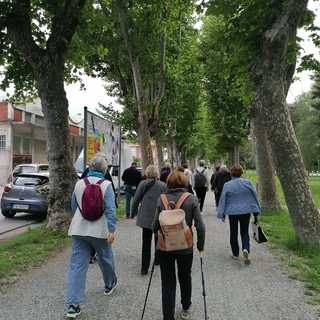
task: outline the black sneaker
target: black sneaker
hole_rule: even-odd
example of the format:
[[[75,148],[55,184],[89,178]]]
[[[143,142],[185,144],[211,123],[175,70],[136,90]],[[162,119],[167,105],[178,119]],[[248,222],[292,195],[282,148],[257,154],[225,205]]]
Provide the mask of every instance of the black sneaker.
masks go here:
[[[118,282],[117,284],[117,277],[116,279],[112,286],[110,287],[105,287],[104,291],[104,295],[108,295],[107,296],[111,295],[114,290],[117,286]]]
[[[141,274],[143,275],[147,275],[148,274],[148,270],[146,269],[141,269]]]
[[[70,305],[67,312],[67,318],[75,318],[81,314],[80,306],[78,305],[79,306]]]
[[[92,264],[98,261],[97,253],[94,254],[96,255],[91,256],[90,259],[90,264]]]

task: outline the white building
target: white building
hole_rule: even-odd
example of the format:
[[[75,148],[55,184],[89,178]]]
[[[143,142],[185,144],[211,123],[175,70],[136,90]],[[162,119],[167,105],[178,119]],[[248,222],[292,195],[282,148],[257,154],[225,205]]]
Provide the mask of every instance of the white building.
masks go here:
[[[34,103],[20,104],[13,104],[5,102],[0,102],[0,184],[6,184],[12,170],[17,164],[26,163],[47,163],[46,148],[46,142],[44,126],[44,117],[41,108],[40,99]],[[83,127],[84,123],[82,114],[77,116],[69,116],[69,125],[71,137],[71,146],[73,159],[76,160],[83,147]]]

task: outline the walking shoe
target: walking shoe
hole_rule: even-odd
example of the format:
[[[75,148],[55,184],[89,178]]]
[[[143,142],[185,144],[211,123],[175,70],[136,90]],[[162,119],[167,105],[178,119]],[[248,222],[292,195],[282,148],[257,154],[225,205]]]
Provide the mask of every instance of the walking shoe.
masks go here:
[[[79,306],[70,305],[67,312],[67,318],[75,318],[81,314],[80,306],[78,305]]]
[[[251,261],[249,255],[248,250],[244,249],[243,252],[244,259],[244,263],[247,265],[250,265]]]
[[[190,318],[190,308],[186,310],[182,309],[181,316],[181,318],[185,320],[189,320]]]
[[[240,259],[239,255],[237,256],[231,254],[231,258],[235,260],[239,260]]]
[[[143,275],[147,275],[148,274],[148,270],[144,269],[141,269],[141,274]]]
[[[90,262],[88,263],[92,264],[96,262],[97,262],[98,259],[97,254],[96,252],[96,254],[90,257]]]
[[[117,286],[118,282],[117,284],[117,278],[111,287],[105,287],[104,291],[104,295],[108,295],[107,296],[111,295],[114,290]]]

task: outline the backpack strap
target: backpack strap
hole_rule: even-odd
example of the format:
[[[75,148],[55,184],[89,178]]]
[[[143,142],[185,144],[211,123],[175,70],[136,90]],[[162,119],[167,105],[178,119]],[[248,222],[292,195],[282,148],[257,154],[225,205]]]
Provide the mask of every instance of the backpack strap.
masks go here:
[[[167,198],[165,194],[160,194],[160,197],[161,199],[165,209],[170,209],[170,206]]]
[[[84,180],[82,181],[84,181],[86,186],[90,184],[90,182],[88,178],[86,177],[82,179]],[[98,180],[96,184],[100,185],[107,179],[101,179],[99,180]]]
[[[187,192],[185,192],[179,199],[176,205],[176,209],[179,209],[183,203],[186,199],[186,198],[190,196],[191,193]]]
[[[179,209],[187,197],[189,197],[191,193],[187,192],[186,192],[179,198],[178,202],[175,205],[175,209]],[[170,203],[174,204],[174,202],[172,201],[168,202],[168,200],[165,194],[161,194],[160,196],[166,210],[167,209],[172,209],[170,205]]]

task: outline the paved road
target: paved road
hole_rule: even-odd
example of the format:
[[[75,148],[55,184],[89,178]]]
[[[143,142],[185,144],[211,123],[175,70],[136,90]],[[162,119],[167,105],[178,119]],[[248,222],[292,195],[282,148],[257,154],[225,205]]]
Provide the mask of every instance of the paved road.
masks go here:
[[[204,208],[204,215],[207,231],[206,249],[203,256],[206,292],[208,319],[239,320],[313,320],[318,319],[315,307],[307,303],[308,297],[303,294],[304,290],[302,283],[290,279],[269,251],[267,243],[259,245],[252,242],[252,262],[250,266],[245,266],[243,262],[230,259],[230,250],[228,242],[228,224],[224,224],[215,218],[213,194],[209,192]],[[150,276],[141,277],[140,270],[141,231],[135,224],[135,220],[120,219],[118,223],[117,238],[114,247],[119,285],[112,295],[108,297],[102,295],[103,284],[100,272],[97,264],[90,265],[87,280],[87,301],[82,307],[83,314],[78,319],[87,320],[109,319],[108,320],[140,319]],[[69,262],[70,248],[67,248],[41,266],[26,273],[11,287],[1,293],[0,314],[0,320],[29,320],[44,319],[56,320],[65,319],[66,309],[64,302],[65,283]],[[193,306],[191,320],[205,320],[202,290],[199,253],[195,251],[193,270]],[[156,267],[153,277],[144,320],[158,320],[162,319],[161,309],[160,270]],[[177,290],[176,309],[177,313],[176,320],[180,318],[179,288]]]

